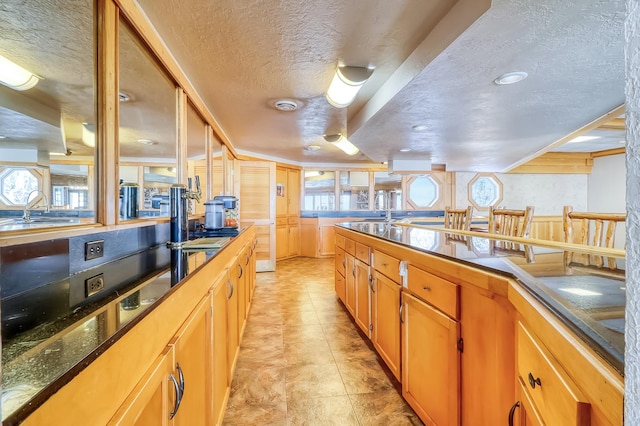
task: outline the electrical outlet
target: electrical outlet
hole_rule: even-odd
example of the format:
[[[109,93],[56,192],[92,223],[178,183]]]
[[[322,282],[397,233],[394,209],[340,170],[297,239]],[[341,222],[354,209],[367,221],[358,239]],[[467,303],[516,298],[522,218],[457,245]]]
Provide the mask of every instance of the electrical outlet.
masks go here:
[[[97,258],[103,257],[104,253],[104,240],[95,240],[97,241],[85,242],[85,260],[89,260]]]
[[[104,287],[104,277],[102,273],[90,278],[85,279],[85,290],[86,298],[101,291]]]

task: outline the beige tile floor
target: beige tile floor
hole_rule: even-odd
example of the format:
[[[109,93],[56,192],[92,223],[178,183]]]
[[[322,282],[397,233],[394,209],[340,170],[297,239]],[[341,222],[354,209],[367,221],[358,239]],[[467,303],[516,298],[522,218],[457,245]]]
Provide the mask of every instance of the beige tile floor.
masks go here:
[[[365,335],[361,334],[334,292],[334,259],[297,258],[278,262],[276,272],[257,274],[257,284],[241,348],[223,425],[422,425],[421,421],[401,397],[400,386],[373,349]]]

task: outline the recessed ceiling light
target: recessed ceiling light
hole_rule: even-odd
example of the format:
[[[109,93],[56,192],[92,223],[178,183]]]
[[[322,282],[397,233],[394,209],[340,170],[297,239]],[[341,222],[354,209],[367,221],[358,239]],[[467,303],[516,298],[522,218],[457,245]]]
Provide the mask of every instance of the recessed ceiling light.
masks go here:
[[[304,147],[304,149],[307,151],[316,151],[321,149],[321,147],[317,145],[309,145]]]
[[[584,142],[600,138],[600,136],[579,136],[567,142],[568,143],[577,143]]]
[[[5,139],[6,137],[7,136],[1,135],[0,134],[0,139]]]
[[[124,92],[119,92],[118,94],[119,98],[119,102],[124,103],[128,102],[131,100],[131,96],[128,93]]]
[[[399,152],[409,152],[412,150],[408,148],[404,148],[399,150],[401,151]]]
[[[625,144],[626,142],[626,140],[620,140],[619,143],[621,144]]]
[[[521,72],[517,71],[518,72],[509,72],[502,75],[495,79],[494,83],[498,85],[507,85],[516,83],[522,81],[529,75],[525,72]]]
[[[156,143],[155,141],[148,139],[139,139],[138,138],[137,143],[145,145],[152,145]]]
[[[424,131],[428,129],[428,126],[426,125],[414,125],[413,127],[412,125],[412,130],[418,132]]]
[[[290,99],[281,99],[273,102],[273,106],[278,110],[282,111],[287,112],[293,111],[297,109],[299,105],[297,104],[299,103],[294,100]]]

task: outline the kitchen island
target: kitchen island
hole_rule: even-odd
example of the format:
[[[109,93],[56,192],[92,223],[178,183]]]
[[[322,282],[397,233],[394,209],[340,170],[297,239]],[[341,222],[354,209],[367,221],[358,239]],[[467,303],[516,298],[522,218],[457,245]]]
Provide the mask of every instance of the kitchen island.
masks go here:
[[[336,291],[355,321],[369,337],[380,355],[403,385],[403,395],[427,424],[504,424],[508,416],[528,423],[565,424],[622,424],[624,347],[624,257],[614,251],[568,250],[536,240],[525,240],[529,245],[489,237],[485,234],[448,232],[437,228],[402,226],[398,224],[351,222],[336,226]]]

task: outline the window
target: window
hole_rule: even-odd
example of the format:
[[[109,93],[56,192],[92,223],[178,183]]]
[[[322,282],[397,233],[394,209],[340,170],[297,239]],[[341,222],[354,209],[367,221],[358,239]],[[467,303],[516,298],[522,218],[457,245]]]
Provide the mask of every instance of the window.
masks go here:
[[[477,209],[486,209],[489,207],[494,206],[500,203],[502,199],[502,183],[492,174],[477,174],[469,183],[468,191],[469,193],[469,200]]]
[[[431,207],[438,200],[439,194],[439,183],[431,176],[421,176],[410,179],[408,187],[409,195],[409,200],[414,207],[415,208],[420,208]]]
[[[402,209],[402,177],[399,175],[390,175],[386,172],[374,172],[374,210],[386,210],[389,208],[392,210],[398,210]]]
[[[369,172],[343,171],[339,172],[340,180],[340,210],[369,210]]]
[[[26,205],[29,200],[27,198],[31,192],[39,190],[39,180],[30,169],[24,168],[7,168],[0,176],[0,192],[3,202],[9,205]]]
[[[335,172],[331,171],[305,171],[304,187],[305,191],[304,202],[304,210],[335,210]]]

